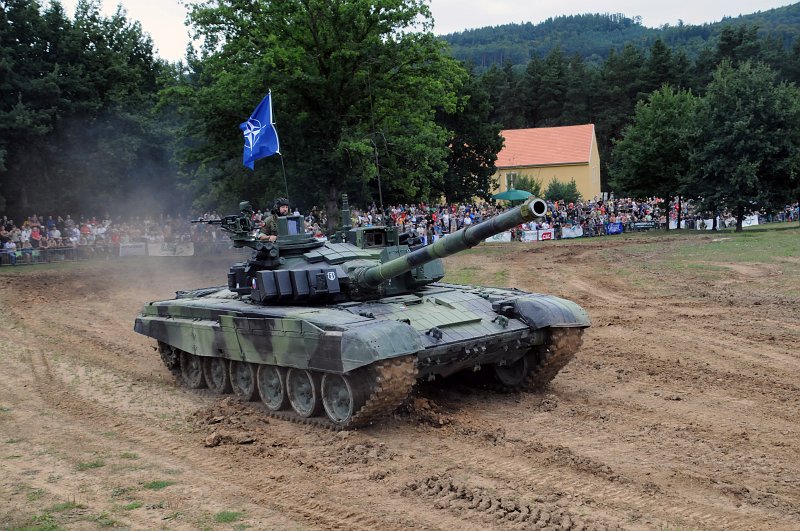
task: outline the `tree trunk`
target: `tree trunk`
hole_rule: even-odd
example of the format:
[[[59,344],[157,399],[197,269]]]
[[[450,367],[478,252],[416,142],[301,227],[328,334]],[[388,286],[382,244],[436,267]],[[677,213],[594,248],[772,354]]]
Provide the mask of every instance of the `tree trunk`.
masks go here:
[[[21,227],[23,222],[25,221],[30,214],[29,197],[28,199],[27,186],[23,184],[20,189],[19,200],[19,207],[21,212],[23,213],[19,225],[17,225]]]
[[[676,229],[681,229],[682,204],[681,199],[681,195],[678,195],[678,206],[676,220],[677,218],[677,224]]]
[[[670,213],[671,215],[670,208],[670,202],[671,204],[670,198],[672,197],[671,194],[667,193],[664,197],[665,197],[666,205],[666,225],[665,229],[668,231],[670,230]]]
[[[711,213],[712,215],[712,231],[717,231],[718,227],[717,226],[717,218],[716,205],[712,205]]]
[[[335,231],[339,221],[339,210],[338,203],[339,197],[338,188],[335,183],[329,183],[326,200],[327,230],[330,235]]]
[[[735,232],[742,232],[743,228],[744,210],[744,206],[740,204],[737,206],[736,213],[736,225]]]

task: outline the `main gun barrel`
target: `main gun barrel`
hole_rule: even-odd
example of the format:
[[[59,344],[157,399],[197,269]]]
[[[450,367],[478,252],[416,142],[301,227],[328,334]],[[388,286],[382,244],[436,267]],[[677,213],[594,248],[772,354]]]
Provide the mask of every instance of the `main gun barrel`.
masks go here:
[[[388,280],[438,258],[443,258],[475,246],[483,240],[544,215],[546,211],[546,204],[543,200],[531,197],[522,204],[508,211],[474,225],[470,225],[437,240],[432,244],[415,250],[388,262],[371,267],[364,271],[360,281],[370,287],[375,287]]]

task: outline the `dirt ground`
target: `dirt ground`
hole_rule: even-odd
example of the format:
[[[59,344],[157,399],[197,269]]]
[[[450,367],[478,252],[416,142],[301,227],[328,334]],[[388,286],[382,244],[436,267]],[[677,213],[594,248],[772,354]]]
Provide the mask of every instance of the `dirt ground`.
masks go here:
[[[646,265],[670,252],[671,241],[620,239],[583,244],[515,245],[513,253],[486,252],[452,257],[445,262],[449,269],[469,268],[481,278],[503,278],[509,286],[571,298],[586,308],[594,322],[577,357],[559,374],[545,394],[500,394],[459,385],[420,387],[410,409],[367,429],[338,433],[266,418],[257,406],[178,387],[154,350],[154,342],[132,332],[133,321],[144,301],[170,298],[175,290],[224,284],[228,262],[181,258],[0,269],[0,528],[89,529],[112,526],[140,529],[535,529],[800,529],[800,297],[783,292],[782,268],[799,268],[797,257],[766,265],[716,264],[729,272],[718,277]],[[625,271],[618,268],[617,246],[626,246]],[[695,239],[697,246],[711,242],[711,236]]]

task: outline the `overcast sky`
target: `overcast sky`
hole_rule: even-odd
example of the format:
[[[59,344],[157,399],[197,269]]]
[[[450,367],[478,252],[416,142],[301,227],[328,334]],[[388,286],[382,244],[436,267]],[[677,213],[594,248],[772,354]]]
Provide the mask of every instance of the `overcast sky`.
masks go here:
[[[695,0],[648,1],[636,0],[541,0],[534,1],[513,0],[431,0],[431,9],[434,17],[436,34],[444,34],[474,28],[516,22],[528,22],[537,23],[555,16],[589,13],[621,13],[629,17],[641,16],[643,25],[650,27],[657,27],[667,23],[674,25],[680,20],[688,24],[699,24],[719,21],[724,17],[753,13],[792,4],[790,0],[708,0],[704,2]],[[173,61],[183,57],[189,38],[187,29],[184,24],[186,10],[181,0],[103,0],[103,11],[109,16],[121,2],[128,11],[128,17],[140,21],[144,30],[150,34],[160,57]],[[62,0],[65,9],[72,17],[76,0]]]

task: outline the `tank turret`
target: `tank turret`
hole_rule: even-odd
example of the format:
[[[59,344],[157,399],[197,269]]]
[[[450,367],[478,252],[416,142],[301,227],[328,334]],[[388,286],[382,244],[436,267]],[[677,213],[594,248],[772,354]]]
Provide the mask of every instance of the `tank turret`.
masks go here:
[[[325,300],[336,302],[347,300],[362,301],[410,292],[442,279],[445,273],[440,259],[475,246],[486,239],[544,215],[547,205],[540,199],[532,197],[517,207],[477,224],[467,226],[424,247],[412,234],[402,234],[397,227],[371,227],[351,228],[345,219],[350,217],[346,196],[343,202],[343,224],[345,231],[336,239],[344,243],[321,242],[304,232],[302,216],[279,217],[277,240],[273,243],[259,240],[250,233],[242,234],[242,228],[249,226],[243,221],[223,223],[222,228],[230,233],[235,245],[252,247],[255,252],[250,261],[233,265],[229,273],[229,288],[259,304],[282,303],[315,303]],[[228,215],[224,220],[236,218]]]
[[[227,286],[177,292],[175,299],[146,303],[133,329],[158,341],[158,349],[165,365],[189,388],[208,387],[217,394],[233,392],[243,400],[261,399],[270,416],[343,428],[364,426],[389,415],[407,397],[417,379],[433,380],[463,372],[480,372],[482,384],[509,390],[541,390],[578,351],[583,329],[590,325],[586,312],[572,301],[510,288],[454,285],[441,282],[445,275],[441,259],[475,246],[485,239],[545,214],[546,204],[532,197],[520,206],[424,245],[414,233],[404,233],[397,227],[350,227],[349,207],[344,199],[341,232],[325,241],[306,232],[302,216],[278,217],[278,236],[274,243],[260,238],[251,222],[252,210],[247,202],[240,203],[241,213],[211,222],[230,234],[234,246],[254,249],[250,259],[230,267]]]

